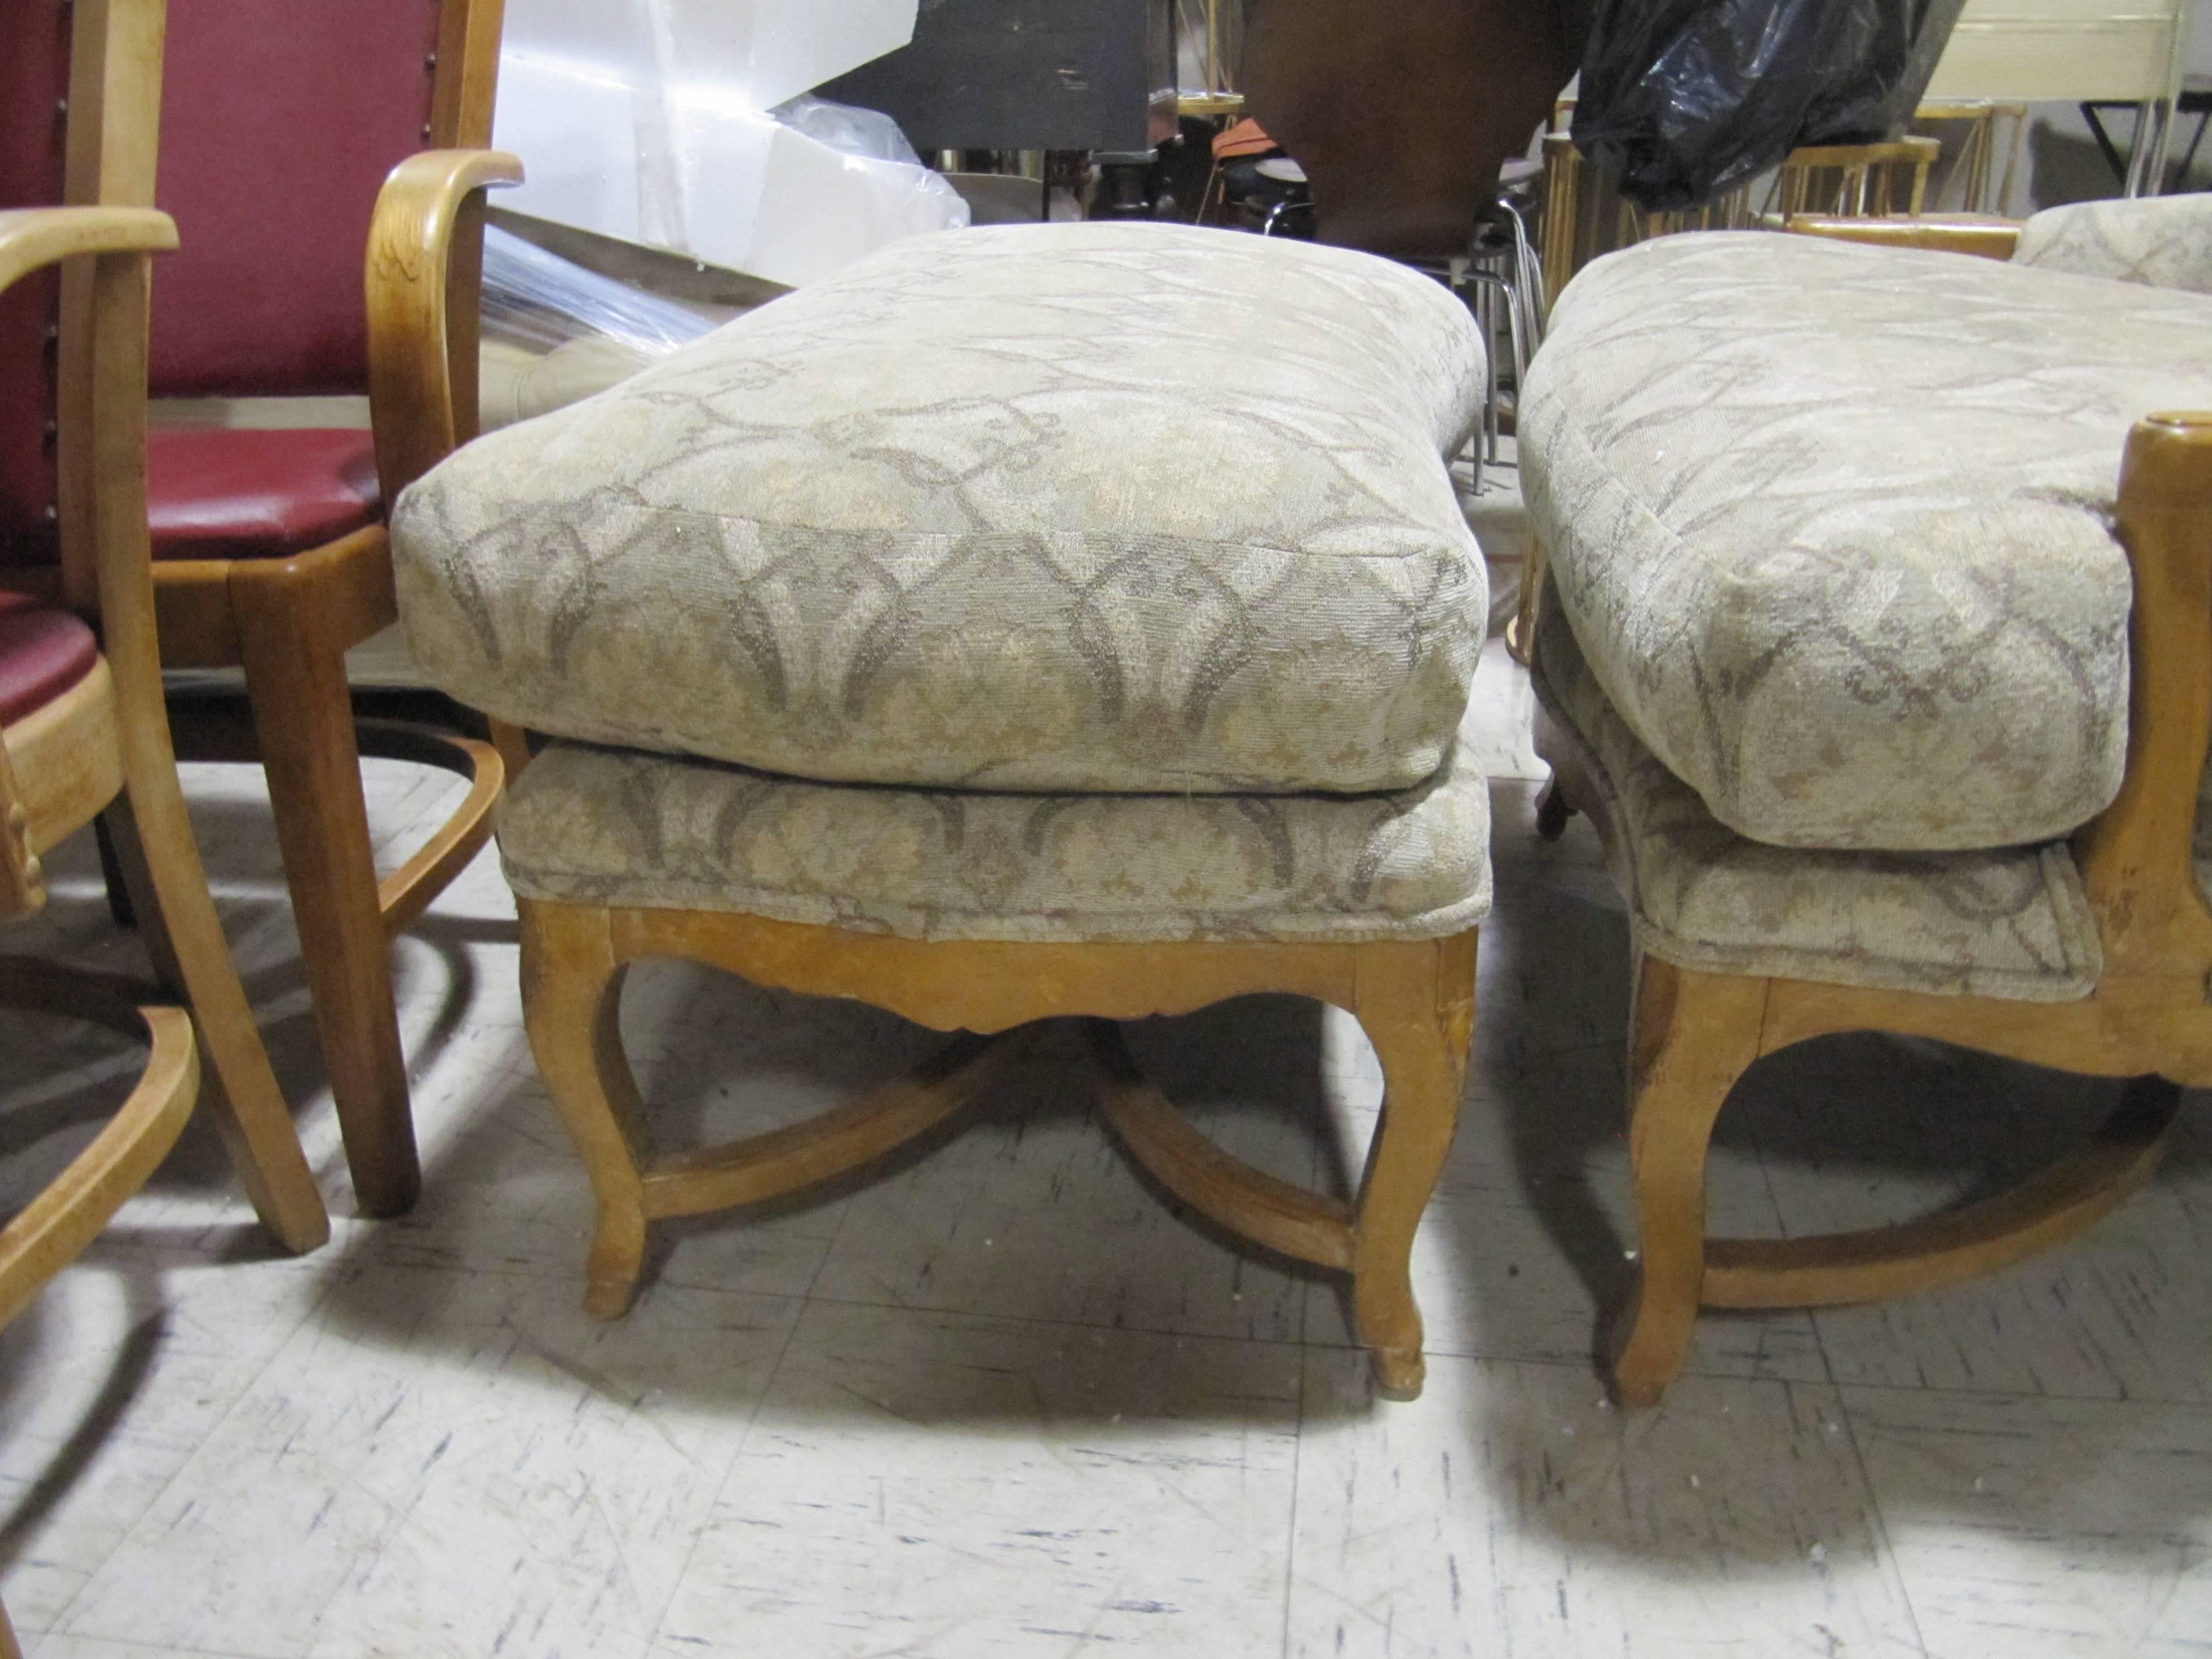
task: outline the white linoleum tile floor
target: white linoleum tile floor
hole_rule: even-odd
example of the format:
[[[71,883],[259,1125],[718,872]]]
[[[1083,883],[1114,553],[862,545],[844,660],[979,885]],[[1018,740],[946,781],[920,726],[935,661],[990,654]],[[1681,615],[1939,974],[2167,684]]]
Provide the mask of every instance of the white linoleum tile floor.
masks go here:
[[[1333,1659],[1337,1656],[2177,1656],[2212,1651],[2212,1120],[2192,1099],[2179,1149],[2151,1187],[2075,1246],[1978,1285],[1865,1311],[1704,1320],[1687,1375],[1655,1411],[1610,1408],[1591,1358],[1628,1286],[1622,1067],[1627,931],[1587,825],[1536,842],[1526,681],[1492,642],[1468,719],[1493,779],[1499,911],[1482,939],[1478,1031],[1461,1132],[1416,1251],[1431,1362],[1418,1402],[1375,1400],[1333,1280],[1231,1244],[1181,1213],[1113,1149],[1060,1033],[1044,1031],[1009,1082],[926,1142],[831,1191],[668,1231],[636,1308],[612,1325],[581,1315],[586,1186],[532,1066],[520,1022],[513,906],[487,854],[397,950],[426,1182],[412,1215],[380,1224],[354,1218],[257,773],[196,766],[187,781],[233,942],[337,1224],[329,1248],[297,1262],[270,1255],[209,1135],[195,1127],[145,1195],[0,1339],[0,1589],[36,1659],[152,1659],[153,1656],[1051,1659],[1085,1653]],[[2107,1088],[1912,1044],[1860,1039],[1778,1056],[1747,1079],[1722,1127],[1712,1201],[1722,1225],[1776,1233],[1883,1219],[1956,1200],[2087,1127]],[[659,1127],[672,1139],[793,1120],[906,1068],[935,1040],[890,1017],[659,964],[636,975],[623,1016]],[[1340,1188],[1352,1178],[1381,1095],[1375,1059],[1348,1019],[1285,999],[1250,999],[1132,1032],[1146,1066],[1224,1146],[1283,1178]],[[8,1018],[0,1055],[0,1212],[15,1205],[89,1134],[133,1063],[104,1036]],[[88,846],[54,857],[52,908],[0,943],[128,966],[137,946],[110,927]],[[375,832],[396,848],[447,802],[442,780],[377,762],[367,769]]]

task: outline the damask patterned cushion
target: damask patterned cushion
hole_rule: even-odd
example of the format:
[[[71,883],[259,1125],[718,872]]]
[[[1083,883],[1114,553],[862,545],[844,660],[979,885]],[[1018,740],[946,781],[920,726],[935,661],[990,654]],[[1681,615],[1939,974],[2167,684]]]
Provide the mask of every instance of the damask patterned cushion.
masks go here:
[[[1479,417],[1486,362],[1469,314],[1437,283],[1374,257],[1283,241],[1146,224],[968,230],[909,240],[736,321],[613,390],[470,445],[406,492],[392,521],[400,605],[416,658],[444,690],[507,720],[592,741],[724,759],[814,779],[1054,791],[1360,791],[1409,787],[1443,762],[1462,709],[1485,618],[1484,570],[1443,465]]]
[[[2110,525],[2128,428],[2148,411],[2212,404],[2212,299],[1949,254],[1864,248],[1810,238],[1751,234],[1662,238],[1593,264],[1563,296],[1521,410],[1522,477],[1563,605],[1611,702],[1637,738],[1739,834],[1786,846],[1927,851],[2020,845],[2065,835],[2111,800],[2121,775],[2127,715],[2128,567]]]
[[[2094,201],[2046,209],[2025,222],[2013,258],[2014,263],[2169,289],[2212,294],[2212,196],[2190,194],[2168,197]]]
[[[1534,669],[1537,696],[1559,728],[1540,738],[1540,750],[1562,741],[1576,745],[1609,795],[1608,812],[1621,831],[1624,868],[1619,870],[1637,948],[1691,969],[1936,993],[2057,1001],[2086,997],[2102,969],[2100,945],[2077,872],[2063,842],[1980,851],[1909,854],[1785,849],[1753,842],[1729,830],[1639,742],[1607,699],[1565,619],[1553,608],[1540,620]]]
[[[498,839],[509,884],[526,897],[630,907],[736,911],[783,921],[934,939],[1057,941],[1241,939],[1340,941],[1447,936],[1478,924],[1491,907],[1487,792],[1479,769],[1464,750],[1414,789],[1371,796],[1042,795],[915,790],[801,781],[720,763],[560,742],[535,758],[501,805]]]

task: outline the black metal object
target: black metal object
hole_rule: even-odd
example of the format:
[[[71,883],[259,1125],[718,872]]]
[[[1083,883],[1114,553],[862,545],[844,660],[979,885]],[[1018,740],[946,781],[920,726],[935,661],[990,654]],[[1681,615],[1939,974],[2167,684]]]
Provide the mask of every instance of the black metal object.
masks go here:
[[[960,149],[1137,151],[1150,149],[1175,134],[1176,105],[1171,0],[921,0],[913,43],[819,88],[818,96],[878,110],[892,116],[920,152]]]
[[[2197,125],[2177,169],[2173,171],[2171,188],[2184,188],[2199,147],[2212,120],[2212,86],[2201,77],[2191,76],[2186,77],[2173,112],[2176,118],[2197,116]],[[2094,100],[2082,102],[2079,107],[2099,149],[2117,179],[2124,184],[2130,173],[2130,157],[2122,153],[2101,118],[2106,112],[2121,110],[2141,111],[2142,105],[2126,100]]]

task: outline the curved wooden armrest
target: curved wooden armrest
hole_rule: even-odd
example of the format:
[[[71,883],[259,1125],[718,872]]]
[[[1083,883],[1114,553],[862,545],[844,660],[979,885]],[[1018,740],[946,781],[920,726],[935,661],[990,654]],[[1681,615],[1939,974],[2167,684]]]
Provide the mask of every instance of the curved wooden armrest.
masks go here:
[[[1790,215],[1784,222],[1787,232],[1888,247],[1926,249],[1978,256],[2002,261],[2011,258],[2020,232],[2020,222],[1994,216],[1972,215],[1850,218],[1811,215]]]
[[[2212,954],[2212,915],[2197,883],[2192,848],[2201,780],[2212,737],[2212,411],[2155,412],[2137,422],[2128,434],[2120,474],[2115,528],[2129,559],[2134,592],[2130,627],[2130,715],[2124,778],[2112,804],[2076,835],[2075,855],[2102,935],[2107,976],[2123,969],[2177,974],[2201,981]]]
[[[392,172],[380,191],[369,234],[364,272],[368,325],[370,404],[380,476],[386,502],[476,431],[477,306],[480,272],[480,240],[459,234],[465,222],[482,210],[481,191],[490,185],[520,183],[524,172],[520,159],[503,151],[429,150],[410,157]]]
[[[0,291],[30,272],[72,256],[173,251],[179,244],[175,225],[167,214],[152,209],[101,206],[72,206],[0,211]]]

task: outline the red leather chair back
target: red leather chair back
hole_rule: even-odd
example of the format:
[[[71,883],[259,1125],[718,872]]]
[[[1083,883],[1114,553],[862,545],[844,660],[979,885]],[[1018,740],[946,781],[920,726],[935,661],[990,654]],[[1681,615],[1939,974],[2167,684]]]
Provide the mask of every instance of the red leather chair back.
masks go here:
[[[173,0],[168,15],[155,204],[177,220],[181,247],[155,264],[150,384],[153,396],[351,394],[366,389],[366,326],[361,274],[376,192],[393,165],[428,145],[439,0]],[[32,10],[46,10],[55,0],[27,0]],[[23,7],[26,0],[0,0],[0,11]]]
[[[57,280],[51,271],[35,274],[0,295],[0,566],[53,562],[58,543],[51,516],[56,500],[54,452],[47,428],[55,411],[54,350],[47,333],[57,314]],[[62,0],[0,0],[0,209],[53,206],[64,199],[64,102],[67,88],[70,14]]]

